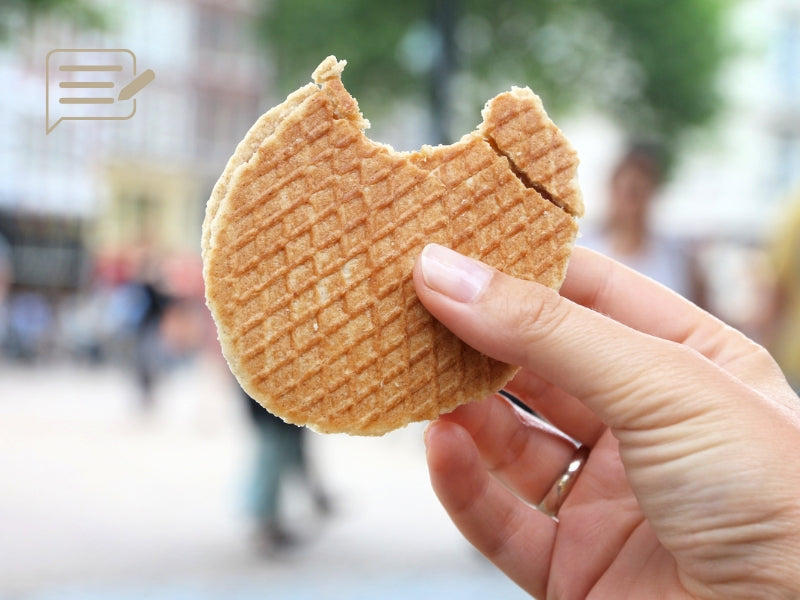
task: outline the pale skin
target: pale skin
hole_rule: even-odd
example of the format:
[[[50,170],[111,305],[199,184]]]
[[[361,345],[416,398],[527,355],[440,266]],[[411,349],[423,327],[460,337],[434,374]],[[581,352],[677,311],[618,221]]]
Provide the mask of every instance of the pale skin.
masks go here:
[[[698,598],[717,599],[800,598],[800,402],[766,350],[674,293],[599,254],[576,247],[560,294],[544,286],[515,279],[438,246],[427,246],[415,267],[414,280],[419,298],[434,316],[470,345],[492,357],[523,367],[507,388],[562,431],[591,449],[589,458],[555,520],[534,509],[573,456],[573,443],[541,426],[498,395],[463,406],[431,423],[426,432],[427,458],[433,490],[463,535],[522,588],[540,599]]]

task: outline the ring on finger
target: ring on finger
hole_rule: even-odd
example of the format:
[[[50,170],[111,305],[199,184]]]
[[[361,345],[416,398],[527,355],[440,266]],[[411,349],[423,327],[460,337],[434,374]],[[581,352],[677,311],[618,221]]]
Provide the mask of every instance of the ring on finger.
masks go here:
[[[588,458],[590,452],[588,446],[580,445],[576,449],[570,461],[562,474],[556,480],[541,502],[535,507],[540,511],[557,520],[558,511],[562,506],[575,484]]]

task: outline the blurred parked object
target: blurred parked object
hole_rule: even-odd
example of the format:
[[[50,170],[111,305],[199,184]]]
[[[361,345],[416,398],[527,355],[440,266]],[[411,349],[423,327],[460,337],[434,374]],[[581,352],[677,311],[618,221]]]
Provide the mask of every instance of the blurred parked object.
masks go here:
[[[12,358],[27,361],[34,361],[42,356],[52,341],[51,337],[53,320],[53,311],[47,299],[40,292],[24,292],[12,296],[8,308],[8,316],[7,351]]]
[[[11,252],[11,247],[0,231],[0,356],[2,356],[2,349],[5,343],[8,319],[7,300],[8,295],[13,279],[13,268]]]
[[[0,209],[0,325],[0,347],[7,356],[15,359],[31,361],[54,356],[60,348],[58,333],[59,305],[78,291],[88,280],[90,256],[83,242],[86,222],[79,218],[8,211]]]
[[[56,296],[76,289],[87,281],[90,258],[86,242],[89,221],[77,216],[6,210],[0,206],[0,234],[5,238],[13,275],[13,290],[34,289]]]

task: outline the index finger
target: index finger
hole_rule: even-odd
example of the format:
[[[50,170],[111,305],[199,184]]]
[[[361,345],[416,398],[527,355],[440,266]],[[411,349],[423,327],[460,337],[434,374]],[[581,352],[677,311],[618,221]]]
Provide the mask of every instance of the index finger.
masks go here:
[[[691,347],[745,383],[758,387],[766,379],[774,379],[778,367],[763,348],[742,334],[671,290],[609,258],[586,248],[576,247],[571,258],[566,278],[560,290],[561,295],[577,303],[592,309],[641,332]]]

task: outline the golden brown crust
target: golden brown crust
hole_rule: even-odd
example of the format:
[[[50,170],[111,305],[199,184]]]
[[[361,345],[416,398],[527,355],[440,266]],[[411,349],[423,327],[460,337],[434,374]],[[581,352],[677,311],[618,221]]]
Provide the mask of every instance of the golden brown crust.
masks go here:
[[[204,256],[208,248],[211,235],[211,224],[222,200],[228,190],[228,186],[235,171],[238,167],[249,160],[266,137],[272,134],[279,123],[306,98],[317,91],[317,87],[312,84],[308,84],[289,96],[286,101],[274,107],[258,119],[238,145],[234,153],[229,160],[220,178],[217,182],[207,203],[205,217],[202,230],[201,249]]]
[[[300,89],[266,119],[262,117],[236,151],[210,199],[204,231],[206,293],[226,359],[244,389],[270,411],[288,421],[326,432],[378,435],[414,421],[425,420],[501,389],[517,368],[492,360],[465,345],[432,317],[417,299],[411,278],[414,261],[426,243],[437,242],[484,261],[508,273],[558,287],[562,281],[577,229],[575,218],[524,184],[505,156],[477,131],[455,144],[402,155],[367,139],[362,130],[368,125],[339,79],[343,64],[330,57],[313,73],[317,85]]]

